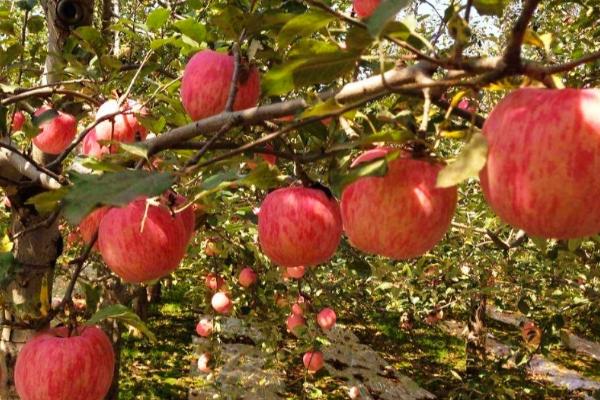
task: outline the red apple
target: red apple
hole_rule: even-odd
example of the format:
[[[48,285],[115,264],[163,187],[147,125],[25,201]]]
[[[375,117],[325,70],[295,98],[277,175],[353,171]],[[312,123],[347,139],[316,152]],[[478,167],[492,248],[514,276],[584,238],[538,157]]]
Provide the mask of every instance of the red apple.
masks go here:
[[[75,399],[98,400],[104,399],[111,385],[114,368],[115,358],[110,340],[99,327],[92,326],[78,327],[69,337],[67,328],[63,327],[52,329],[39,334],[27,342],[19,354],[16,363],[14,377],[17,393],[22,400],[71,400]]]
[[[325,308],[319,312],[316,318],[318,324],[322,329],[326,331],[332,329],[336,322],[336,315],[333,309],[329,308]]]
[[[198,120],[221,113],[225,110],[233,75],[234,63],[233,56],[211,50],[203,50],[194,55],[186,65],[181,84],[181,95],[183,106],[190,117],[194,120]],[[238,87],[233,107],[234,110],[240,110],[257,106],[260,93],[260,78],[257,68],[242,63],[242,70],[239,76]]]
[[[219,290],[224,287],[225,283],[224,279],[218,275],[213,273],[210,273],[206,275],[205,280],[205,286],[212,291],[215,292]]]
[[[353,400],[360,399],[361,397],[360,389],[358,387],[354,386],[353,386],[349,389],[348,394],[349,398]]]
[[[303,306],[302,306],[298,303],[294,303],[291,308],[291,310],[293,314],[302,316],[304,315],[304,311]]]
[[[95,128],[97,141],[104,140],[109,140],[126,143],[131,143],[137,140],[142,140],[146,138],[147,134],[147,129],[141,125],[136,116],[137,115],[143,115],[147,114],[147,110],[134,100],[129,100],[125,102],[119,107],[117,100],[108,100],[100,106],[96,114],[96,120],[108,115],[118,112],[123,112],[123,114],[118,114],[112,118],[98,123]],[[118,150],[118,145],[112,145],[109,152],[113,153]]]
[[[243,269],[242,270],[239,275],[239,282],[242,287],[247,288],[255,284],[257,280],[257,275],[252,268],[248,267],[247,267]]]
[[[480,180],[485,198],[492,209],[503,221],[534,236],[547,238],[568,239],[598,234],[600,230],[600,165],[600,120],[597,115],[600,108],[600,90],[594,89],[587,90],[571,89],[554,90],[540,89],[520,89],[509,94],[493,109],[483,127],[483,132],[488,142],[488,153],[486,166],[480,173]]]
[[[202,318],[198,323],[196,327],[196,331],[199,336],[203,337],[207,337],[211,335],[213,331],[213,321],[205,318]]]
[[[208,241],[205,245],[204,251],[207,256],[216,256],[219,254],[219,250],[217,246],[214,242],[210,241]]]
[[[341,209],[345,232],[353,246],[363,251],[397,259],[408,259],[422,255],[436,245],[443,237],[450,225],[457,201],[457,191],[455,187],[445,189],[436,187],[437,174],[444,167],[437,162],[413,159],[406,155],[389,162],[387,174],[383,177],[363,177],[347,186],[342,192]],[[377,148],[364,153],[353,162],[353,166],[363,162],[382,157],[394,149],[386,148]]]
[[[199,356],[197,364],[199,371],[206,373],[210,373],[212,370],[210,367],[211,357],[210,353],[203,353]]]
[[[287,331],[291,333],[296,336],[298,336],[299,331],[298,330],[299,327],[304,327],[306,326],[306,322],[303,316],[301,315],[296,314],[292,313],[287,317],[286,322]]]
[[[16,111],[13,116],[12,120],[12,124],[11,126],[13,131],[20,131],[25,121],[25,117],[22,111]]]
[[[76,135],[77,127],[77,121],[75,117],[69,114],[59,111],[57,116],[50,119],[46,120],[39,125],[40,133],[32,139],[33,144],[39,149],[45,153],[57,155],[67,148],[71,143]],[[44,105],[34,113],[36,117],[51,109]]]
[[[277,156],[273,154],[265,153],[260,153],[258,154],[267,164],[271,165],[275,165],[277,162]],[[268,144],[264,147],[270,150],[273,150],[273,146],[270,144]]]
[[[299,266],[295,267],[287,267],[286,269],[286,273],[288,277],[295,279],[301,279],[304,275],[306,270],[304,266]]]
[[[366,18],[372,15],[375,10],[381,2],[381,0],[353,0],[353,6],[356,13],[360,18]]]
[[[274,262],[285,267],[307,266],[320,264],[329,260],[335,252],[341,238],[342,228],[339,207],[337,201],[322,190],[302,187],[291,187],[276,190],[268,194],[261,206],[258,218],[258,231],[260,244],[263,252]]]
[[[324,361],[323,354],[319,351],[311,351],[305,353],[303,357],[303,362],[304,366],[310,373],[314,373],[320,370],[324,365]]]
[[[81,154],[90,156],[94,157],[98,159],[102,159],[105,155],[110,153],[109,146],[104,146],[99,143],[96,134],[96,130],[92,128],[86,135],[82,141],[81,148]]]
[[[218,292],[213,295],[211,300],[211,304],[213,308],[217,313],[224,314],[228,314],[232,311],[233,304],[229,297],[226,293],[222,292]]]
[[[160,205],[147,205],[146,197],[140,197],[126,206],[109,210],[101,220],[98,232],[98,247],[104,260],[111,270],[128,282],[133,282],[137,283],[156,279],[166,275],[175,270],[185,255],[187,246],[190,238],[188,229],[180,214],[173,216],[167,207]]]
[[[98,230],[100,223],[102,219],[111,208],[104,206],[96,209],[86,216],[79,224],[79,228],[82,238],[86,244],[89,244]],[[97,241],[94,246],[94,248],[97,248]]]

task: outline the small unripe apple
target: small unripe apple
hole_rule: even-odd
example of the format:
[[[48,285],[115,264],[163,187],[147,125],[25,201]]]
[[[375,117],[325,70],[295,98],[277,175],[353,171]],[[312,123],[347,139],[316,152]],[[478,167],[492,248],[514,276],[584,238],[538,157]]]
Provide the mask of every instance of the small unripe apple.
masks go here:
[[[299,266],[295,267],[287,267],[286,270],[287,276],[294,279],[300,279],[304,276],[305,272],[306,271],[304,266]]]
[[[20,131],[25,121],[25,117],[22,111],[16,111],[13,116],[12,122],[11,126],[13,131]]]
[[[353,0],[354,9],[357,15],[361,18],[366,18],[371,16],[381,2],[381,0]]]
[[[322,352],[318,351],[311,351],[305,353],[303,357],[303,363],[305,368],[311,373],[315,373],[319,371],[324,365],[324,358]]]
[[[142,126],[138,120],[136,115],[143,115],[147,114],[147,110],[134,100],[129,100],[125,102],[119,107],[118,101],[111,99],[102,104],[99,108],[96,114],[96,121],[101,118],[119,112],[123,114],[118,114],[114,117],[103,121],[97,124],[95,128],[96,134],[96,140],[110,140],[118,142],[129,143],[145,139],[148,133],[146,128]],[[109,152],[113,153],[118,150],[118,145],[112,145]]]
[[[211,300],[211,304],[213,308],[217,313],[224,314],[228,314],[232,311],[233,304],[231,300],[227,294],[223,292],[218,292],[213,295]]]
[[[293,313],[287,317],[286,322],[287,331],[295,335],[296,336],[298,336],[298,332],[295,330],[299,327],[305,327],[306,325],[305,319],[300,315],[298,315]]]
[[[239,277],[239,282],[242,287],[247,288],[255,284],[257,280],[257,275],[252,268],[248,267],[246,267],[240,272]]]
[[[407,155],[402,156],[389,162],[386,175],[382,177],[362,177],[345,187],[342,193],[341,210],[345,232],[351,244],[362,251],[396,259],[408,259],[420,256],[435,246],[443,237],[449,228],[457,202],[457,187],[445,188],[436,187],[438,173],[443,168],[442,164],[426,160],[414,159]],[[383,157],[394,149],[388,148],[377,148],[364,153],[353,162],[353,166]]]
[[[480,173],[480,180],[484,196],[493,211],[505,222],[534,236],[546,238],[571,239],[594,235],[600,233],[600,184],[600,123],[598,117],[600,106],[600,89],[563,89],[555,90],[527,88],[513,91],[495,106],[484,124],[483,133],[488,143],[487,163]]]
[[[291,187],[276,190],[268,194],[261,206],[258,216],[258,226],[259,240],[262,251],[275,263],[285,267],[307,266],[320,264],[329,260],[335,252],[341,239],[342,227],[339,207],[337,201],[322,190],[302,187]]]
[[[82,238],[86,244],[89,244],[98,231],[99,226],[103,218],[110,209],[111,208],[105,206],[96,209],[89,214],[80,222],[79,227]],[[94,246],[97,250],[97,241]]]
[[[203,353],[199,356],[197,364],[198,368],[199,371],[205,373],[209,373],[213,370],[210,367],[211,357],[210,353]]]
[[[194,120],[198,120],[218,114],[225,110],[233,76],[234,64],[233,56],[211,50],[204,50],[195,54],[186,65],[181,84],[181,97],[183,106],[190,117]],[[242,62],[237,91],[232,110],[240,110],[257,106],[260,93],[260,77],[257,69]]]
[[[211,335],[213,331],[213,321],[206,318],[202,318],[198,323],[196,327],[196,331],[199,336],[203,337],[207,337]]]
[[[316,318],[318,324],[322,329],[326,331],[331,329],[336,323],[336,315],[333,309],[329,308],[325,308],[319,312]]]
[[[223,278],[216,274],[211,272],[212,273],[207,274],[205,278],[205,286],[210,290],[214,292],[216,292],[223,288],[225,284],[225,282]]]
[[[18,354],[14,372],[14,381],[19,398],[23,400],[69,400],[73,399],[100,400],[104,399],[111,385],[114,369],[115,358],[111,342],[105,333],[99,328],[95,326],[80,326],[70,333],[66,327],[54,328],[40,333],[28,341]]]
[[[101,220],[98,231],[98,248],[107,266],[127,282],[139,283],[156,279],[168,274],[176,269],[185,255],[190,236],[188,230],[181,214],[172,215],[170,209],[162,205],[148,204],[145,197],[140,197],[124,207],[116,207],[109,210]]]
[[[35,146],[45,153],[57,155],[66,149],[71,143],[76,135],[77,127],[77,121],[75,117],[69,114],[59,111],[57,116],[50,119],[46,120],[39,125],[40,133],[31,140]],[[34,113],[36,117],[51,109],[44,105]]]

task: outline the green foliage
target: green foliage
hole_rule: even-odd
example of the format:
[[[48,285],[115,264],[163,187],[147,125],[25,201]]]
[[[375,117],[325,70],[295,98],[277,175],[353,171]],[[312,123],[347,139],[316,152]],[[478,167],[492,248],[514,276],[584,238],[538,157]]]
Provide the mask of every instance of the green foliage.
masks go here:
[[[112,319],[136,329],[146,336],[150,341],[155,342],[157,337],[150,331],[146,325],[135,312],[127,307],[120,304],[115,304],[101,309],[94,314],[86,323],[90,325],[95,325],[107,319]]]

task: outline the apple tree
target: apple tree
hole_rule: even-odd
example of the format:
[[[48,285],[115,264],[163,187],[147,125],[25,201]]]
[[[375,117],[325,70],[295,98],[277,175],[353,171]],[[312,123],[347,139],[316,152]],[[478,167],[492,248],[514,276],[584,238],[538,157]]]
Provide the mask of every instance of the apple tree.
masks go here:
[[[354,286],[339,299],[363,310],[382,300],[402,315],[400,325],[408,330],[420,311],[429,325],[441,320],[444,309],[460,303],[468,314],[467,373],[475,373],[485,360],[485,313],[496,291],[525,309],[535,300],[535,289],[512,299],[527,277],[522,251],[542,263],[563,257],[590,276],[583,298],[588,311],[598,304],[598,279],[594,253],[600,230],[600,91],[600,52],[597,45],[600,7],[595,1],[489,0],[444,1],[396,0],[252,0],[203,2],[196,0],[21,0],[0,2],[0,181],[4,195],[0,263],[1,296],[0,399],[100,399],[118,396],[120,320],[153,337],[143,322],[143,303],[181,264],[189,264],[205,275],[215,316],[236,313],[236,300],[218,268],[205,260],[224,253],[240,285],[256,294],[254,301],[271,310],[288,302],[279,281],[298,282],[284,325],[303,344],[298,360],[308,373],[318,373],[326,362],[318,340],[306,339],[306,331],[327,332],[336,324],[340,311],[314,300],[301,282],[329,268],[354,271]],[[350,296],[361,291],[362,280],[382,280],[372,305]],[[213,320],[202,319],[195,330],[200,337],[213,336]],[[199,371],[211,371],[212,356],[206,352],[198,362]],[[496,285],[497,267],[514,281]],[[85,294],[87,307],[78,307],[77,290]],[[64,351],[56,365],[50,361],[59,347]],[[409,275],[392,282],[397,270]],[[560,326],[556,317],[547,326]],[[560,298],[561,308],[571,300]]]

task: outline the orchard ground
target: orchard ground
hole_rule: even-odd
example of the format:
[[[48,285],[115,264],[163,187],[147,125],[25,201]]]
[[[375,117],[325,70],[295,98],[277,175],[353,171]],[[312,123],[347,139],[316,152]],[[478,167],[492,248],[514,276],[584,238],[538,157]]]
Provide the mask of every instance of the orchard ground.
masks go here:
[[[382,282],[370,281],[361,289],[350,284],[343,291],[347,300],[360,293],[364,295],[372,290],[374,294],[368,297],[377,307],[365,306],[369,301],[355,309],[348,301],[337,305],[338,322],[342,322],[364,343],[369,345],[402,374],[412,378],[422,387],[440,398],[482,398],[552,399],[585,398],[581,395],[534,379],[526,374],[524,367],[513,369],[500,368],[500,363],[490,363],[481,373],[467,381],[460,378],[464,373],[466,353],[464,340],[447,334],[437,323],[429,325],[424,321],[415,321],[412,330],[400,329],[401,314],[392,310],[385,310],[386,302],[384,292],[376,289]],[[123,399],[186,399],[191,389],[199,389],[211,383],[201,376],[190,376],[190,367],[197,359],[192,341],[199,313],[207,310],[197,308],[200,297],[204,296],[202,278],[191,268],[182,267],[175,274],[173,285],[165,290],[161,303],[151,305],[148,326],[159,338],[155,345],[130,333],[125,335],[122,358],[121,386]],[[270,366],[286,372],[286,391],[281,398],[299,399],[306,398],[348,399],[346,382],[332,377],[324,372],[306,378],[298,355]],[[600,381],[600,361],[579,354],[556,342],[548,349],[547,358],[579,372],[582,376]],[[488,320],[489,333],[516,350],[524,348],[520,329]],[[280,323],[281,339],[278,343],[279,351],[290,353],[297,351],[296,339],[284,333],[285,327]],[[466,320],[469,316],[462,311],[453,312],[447,309],[442,319]],[[600,341],[600,331],[578,331],[593,340]],[[334,279],[334,272],[322,267],[319,275]],[[241,318],[259,319],[254,311]],[[579,321],[581,329],[585,326],[585,321]]]

